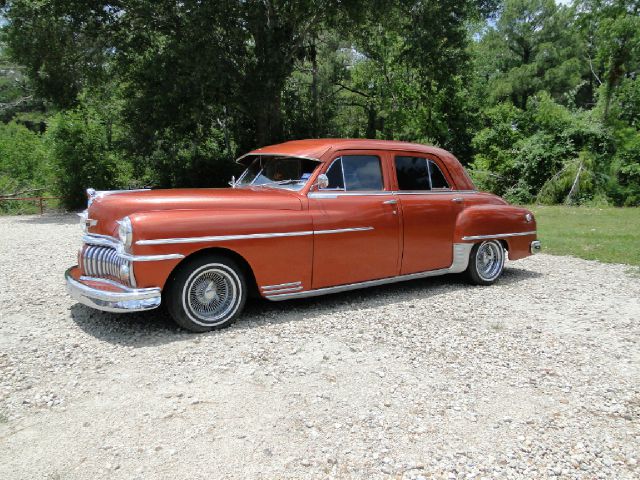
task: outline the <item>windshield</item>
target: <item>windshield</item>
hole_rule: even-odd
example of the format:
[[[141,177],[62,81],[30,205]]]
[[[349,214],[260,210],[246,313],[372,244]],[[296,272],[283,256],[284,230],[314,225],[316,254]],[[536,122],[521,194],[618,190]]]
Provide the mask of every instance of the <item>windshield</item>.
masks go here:
[[[261,186],[294,190],[299,190],[304,186],[320,163],[316,161],[302,158],[278,156],[256,156],[235,184],[236,187],[249,186]]]

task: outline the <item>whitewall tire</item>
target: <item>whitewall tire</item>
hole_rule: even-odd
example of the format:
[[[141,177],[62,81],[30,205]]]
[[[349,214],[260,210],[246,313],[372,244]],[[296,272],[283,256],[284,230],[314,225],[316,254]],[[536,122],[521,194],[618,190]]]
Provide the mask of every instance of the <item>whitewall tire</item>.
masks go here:
[[[246,280],[242,271],[232,259],[219,255],[212,254],[198,257],[187,261],[177,269],[171,278],[165,296],[167,308],[174,321],[183,328],[195,332],[203,332],[227,327],[232,324],[244,308],[247,296]]]

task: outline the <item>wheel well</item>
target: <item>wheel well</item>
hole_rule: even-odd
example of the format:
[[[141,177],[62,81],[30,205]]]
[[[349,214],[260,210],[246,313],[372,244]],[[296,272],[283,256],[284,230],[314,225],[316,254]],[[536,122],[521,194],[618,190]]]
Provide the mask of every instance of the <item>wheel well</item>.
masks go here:
[[[207,248],[194,252],[183,259],[175,266],[168,278],[171,282],[174,273],[187,261],[203,256],[214,254],[223,255],[235,261],[241,268],[247,282],[248,292],[251,297],[258,296],[258,290],[257,283],[255,276],[251,267],[244,257],[232,250],[218,247],[214,247],[212,248]]]

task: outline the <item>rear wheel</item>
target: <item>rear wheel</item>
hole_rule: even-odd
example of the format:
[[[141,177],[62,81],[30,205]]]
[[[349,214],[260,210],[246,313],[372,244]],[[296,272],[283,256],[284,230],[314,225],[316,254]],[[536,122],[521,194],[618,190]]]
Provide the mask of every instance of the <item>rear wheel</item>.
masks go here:
[[[467,274],[471,282],[477,285],[491,285],[499,278],[503,271],[505,260],[505,252],[501,243],[496,240],[490,240],[474,245],[471,251],[467,270]]]
[[[221,255],[208,255],[188,261],[177,270],[170,283],[167,290],[166,301],[168,311],[177,324],[186,329],[195,332],[203,332],[227,327],[232,324],[239,315],[244,307],[247,295],[246,282],[242,271],[234,261]]]

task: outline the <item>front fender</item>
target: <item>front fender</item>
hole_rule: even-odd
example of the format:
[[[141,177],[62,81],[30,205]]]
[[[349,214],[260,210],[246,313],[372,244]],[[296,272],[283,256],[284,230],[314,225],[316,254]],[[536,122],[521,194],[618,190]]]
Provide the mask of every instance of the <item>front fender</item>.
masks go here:
[[[230,250],[244,258],[251,268],[259,287],[300,281],[305,288],[311,288],[311,265],[313,245],[313,228],[311,218],[307,211],[260,210],[176,210],[141,212],[130,215],[133,228],[133,239],[132,252],[136,255],[156,255],[178,253],[187,257],[202,250],[213,248]],[[170,274],[180,261],[136,262],[134,272],[139,286],[163,286]]]

